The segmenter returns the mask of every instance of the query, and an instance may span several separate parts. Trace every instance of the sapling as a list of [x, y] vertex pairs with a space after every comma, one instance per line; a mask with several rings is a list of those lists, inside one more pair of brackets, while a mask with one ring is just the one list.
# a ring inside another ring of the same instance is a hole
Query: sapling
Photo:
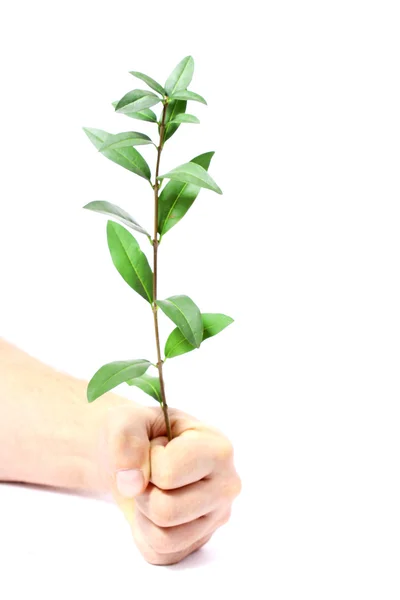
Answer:
[[[156, 351], [156, 361], [141, 359], [118, 361], [106, 364], [95, 373], [88, 385], [87, 398], [90, 403], [122, 383], [136, 386], [159, 402], [163, 412], [168, 439], [171, 440], [171, 428], [169, 418], [164, 376], [164, 364], [166, 360], [197, 349], [207, 339], [219, 333], [234, 320], [221, 313], [202, 313], [192, 299], [185, 295], [175, 295], [163, 300], [158, 299], [158, 251], [163, 238], [185, 215], [203, 187], [222, 195], [221, 190], [207, 172], [214, 152], [206, 152], [166, 173], [160, 174], [160, 160], [165, 144], [182, 124], [199, 124], [198, 118], [186, 112], [187, 102], [192, 101], [207, 104], [202, 96], [187, 89], [193, 77], [194, 65], [193, 57], [187, 56], [179, 63], [162, 86], [150, 77], [140, 72], [132, 71], [132, 75], [146, 84], [152, 91], [145, 89], [133, 89], [113, 104], [115, 111], [131, 118], [152, 123], [158, 127], [158, 141], [156, 145], [147, 134], [135, 131], [111, 134], [99, 129], [84, 128], [85, 133], [96, 148], [107, 158], [149, 182], [154, 200], [154, 222], [152, 235], [125, 210], [107, 201], [101, 200], [90, 202], [84, 208], [107, 215], [111, 219], [107, 223], [107, 241], [112, 260], [117, 270], [130, 287], [149, 303], [153, 314]], [[159, 308], [176, 326], [167, 338], [162, 359], [158, 318]], [[136, 147], [142, 145], [153, 145], [156, 151], [154, 177], [152, 182], [150, 167]], [[152, 246], [153, 269], [138, 242], [128, 229], [143, 235]], [[161, 104], [160, 114], [158, 118], [151, 108]], [[150, 367], [156, 368], [156, 375], [148, 374]]]

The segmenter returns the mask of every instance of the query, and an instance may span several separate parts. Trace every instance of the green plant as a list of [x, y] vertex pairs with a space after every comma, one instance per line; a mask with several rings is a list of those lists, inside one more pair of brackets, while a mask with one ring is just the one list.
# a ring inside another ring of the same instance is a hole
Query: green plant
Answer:
[[[186, 113], [187, 101], [193, 101], [207, 104], [203, 97], [187, 89], [192, 79], [195, 61], [188, 55], [177, 65], [168, 78], [164, 87], [143, 73], [132, 71], [132, 75], [146, 83], [154, 91], [135, 89], [125, 94], [120, 101], [112, 103], [116, 111], [132, 118], [153, 123], [158, 126], [159, 141], [157, 145], [145, 134], [133, 131], [111, 134], [101, 130], [84, 128], [85, 133], [96, 148], [107, 158], [150, 182], [154, 199], [154, 225], [152, 236], [126, 211], [107, 201], [92, 201], [83, 208], [105, 214], [111, 218], [107, 224], [107, 239], [112, 260], [116, 268], [127, 284], [149, 303], [153, 312], [157, 359], [155, 363], [142, 359], [112, 362], [102, 366], [88, 383], [87, 396], [90, 403], [123, 382], [136, 386], [151, 396], [160, 403], [164, 415], [168, 439], [172, 439], [171, 434], [163, 370], [164, 361], [199, 348], [203, 341], [219, 333], [233, 321], [230, 317], [217, 313], [201, 313], [199, 308], [188, 296], [182, 295], [173, 296], [164, 300], [159, 300], [157, 286], [159, 246], [165, 234], [181, 220], [193, 203], [203, 187], [222, 195], [221, 190], [207, 172], [214, 152], [204, 153], [160, 176], [160, 158], [165, 144], [183, 123], [199, 123], [197, 117]], [[162, 360], [158, 321], [158, 308], [177, 326], [167, 339]], [[153, 270], [134, 236], [116, 220], [130, 229], [147, 236], [153, 251]], [[150, 167], [135, 146], [152, 144], [156, 147], [155, 176], [152, 184]], [[160, 103], [162, 107], [159, 119], [150, 108]], [[151, 365], [158, 370], [157, 376], [151, 376], [147, 372]]]

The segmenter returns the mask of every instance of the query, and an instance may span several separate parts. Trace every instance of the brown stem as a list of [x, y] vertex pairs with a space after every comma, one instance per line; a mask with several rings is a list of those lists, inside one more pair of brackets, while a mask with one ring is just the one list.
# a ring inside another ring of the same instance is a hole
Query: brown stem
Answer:
[[161, 358], [160, 342], [158, 320], [157, 293], [157, 278], [158, 256], [158, 247], [159, 243], [158, 236], [158, 220], [159, 198], [159, 183], [158, 179], [159, 173], [160, 159], [164, 141], [165, 123], [165, 119], [167, 104], [164, 102], [160, 127], [160, 131], [159, 144], [157, 150], [157, 156], [154, 187], [154, 233], [152, 242], [153, 244], [153, 301], [152, 306], [154, 321], [157, 355], [157, 366], [159, 375], [161, 398], [161, 406], [163, 411], [166, 427], [169, 442], [172, 437], [165, 391], [165, 387], [163, 375], [163, 362]]

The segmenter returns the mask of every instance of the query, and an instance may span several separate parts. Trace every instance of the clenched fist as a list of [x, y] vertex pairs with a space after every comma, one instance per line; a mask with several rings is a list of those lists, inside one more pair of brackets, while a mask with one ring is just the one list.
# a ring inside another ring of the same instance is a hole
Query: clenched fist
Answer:
[[220, 432], [179, 411], [170, 410], [173, 439], [167, 442], [164, 418], [159, 407], [143, 407], [109, 392], [89, 405], [86, 400], [86, 382], [56, 371], [0, 339], [0, 481], [16, 481], [96, 493], [110, 491], [131, 525], [134, 538], [144, 557], [153, 564], [169, 564], [177, 562], [206, 543], [216, 529], [229, 519], [232, 502], [240, 490], [240, 481], [234, 467], [232, 445]]
[[233, 500], [240, 493], [241, 483], [234, 466], [232, 445], [219, 431], [178, 410], [170, 409], [170, 416], [173, 439], [168, 443], [162, 414], [159, 408], [142, 407], [132, 403], [114, 403], [105, 398], [94, 402], [90, 410], [102, 413], [98, 450], [99, 468], [106, 487], [111, 490], [117, 503], [123, 511], [131, 525], [134, 539], [145, 559], [152, 564], [163, 565], [176, 563], [206, 543], [215, 531], [229, 519]]

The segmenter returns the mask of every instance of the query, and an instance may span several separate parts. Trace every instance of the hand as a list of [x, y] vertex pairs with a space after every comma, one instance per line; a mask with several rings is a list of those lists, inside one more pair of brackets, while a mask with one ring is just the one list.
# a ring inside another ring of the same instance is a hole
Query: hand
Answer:
[[231, 443], [218, 431], [201, 423], [193, 417], [174, 409], [169, 409], [173, 439], [168, 444], [162, 413], [158, 407], [148, 408], [129, 403], [110, 407], [105, 413], [99, 450], [100, 466], [118, 504], [131, 524], [134, 539], [145, 559], [152, 564], [164, 565], [176, 563], [205, 544], [219, 527], [229, 520], [233, 499], [240, 493], [241, 484], [233, 463], [233, 451]]

